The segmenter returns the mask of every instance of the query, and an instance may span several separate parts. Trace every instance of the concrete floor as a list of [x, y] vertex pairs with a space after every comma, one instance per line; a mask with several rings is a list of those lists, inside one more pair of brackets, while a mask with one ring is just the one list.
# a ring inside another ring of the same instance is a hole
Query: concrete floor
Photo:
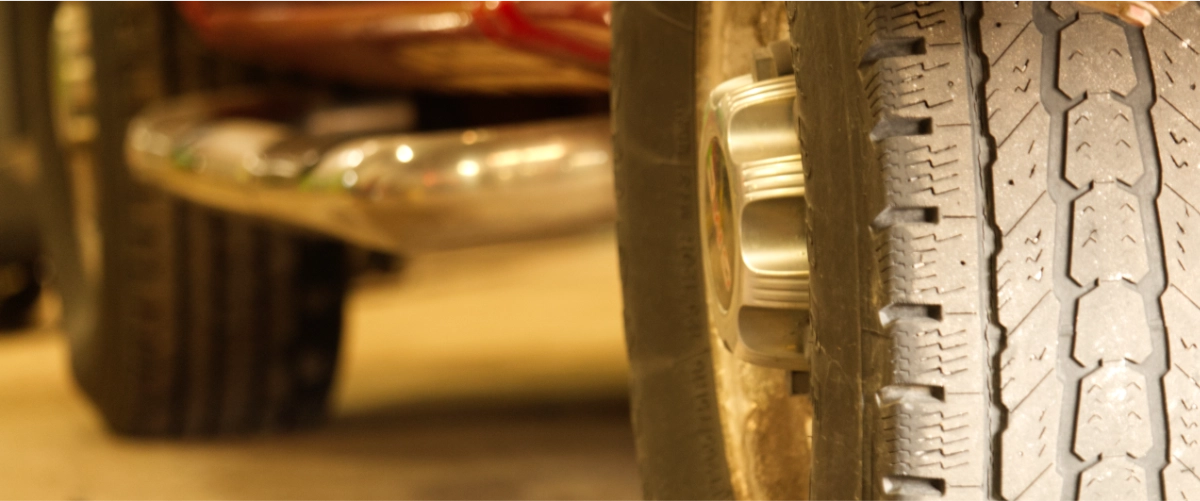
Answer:
[[108, 433], [68, 376], [64, 338], [54, 329], [54, 301], [46, 301], [44, 327], [0, 337], [0, 498], [57, 499], [235, 498], [630, 499], [641, 496], [625, 399], [626, 377], [615, 247], [610, 230], [557, 239], [425, 256], [412, 260], [401, 274], [363, 279], [349, 300], [347, 334], [332, 420], [321, 429], [285, 435], [186, 443], [121, 439]]

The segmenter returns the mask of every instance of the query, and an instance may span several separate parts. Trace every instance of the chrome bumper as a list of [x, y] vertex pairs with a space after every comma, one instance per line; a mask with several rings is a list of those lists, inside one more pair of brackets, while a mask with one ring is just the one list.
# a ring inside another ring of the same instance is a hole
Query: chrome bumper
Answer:
[[376, 249], [407, 253], [459, 247], [544, 235], [611, 220], [615, 213], [612, 186], [612, 155], [608, 118], [600, 117], [427, 133], [314, 135], [282, 122], [245, 118], [248, 111], [282, 107], [259, 94], [239, 93], [216, 96], [188, 96], [145, 109], [128, 127], [126, 151], [130, 167], [138, 178], [189, 200], [220, 209], [289, 223]]

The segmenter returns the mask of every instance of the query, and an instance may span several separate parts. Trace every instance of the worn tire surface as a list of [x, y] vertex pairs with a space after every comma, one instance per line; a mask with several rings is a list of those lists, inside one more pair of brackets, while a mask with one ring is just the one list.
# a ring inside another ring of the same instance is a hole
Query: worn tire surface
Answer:
[[[1200, 49], [1200, 7], [1188, 3], [1142, 31], [1073, 4], [829, 4], [790, 4], [802, 143], [806, 167], [815, 344], [812, 378], [815, 404], [813, 498], [1184, 499], [1200, 497], [1196, 428], [1200, 418], [1200, 358], [1195, 331], [1200, 327], [1199, 233], [1200, 165]], [[649, 5], [616, 8], [613, 94], [622, 264], [639, 455], [649, 497], [722, 497], [730, 495], [715, 405], [696, 254], [694, 96], [690, 95], [695, 18], [686, 8]]]
[[71, 194], [72, 177], [49, 122], [51, 84], [46, 35], [53, 9], [29, 5], [23, 35], [29, 56], [23, 82], [32, 134], [38, 138], [46, 237], [62, 289], [74, 374], [114, 431], [133, 435], [196, 436], [287, 428], [319, 421], [324, 416], [338, 351], [347, 273], [344, 244], [183, 202], [133, 180], [124, 163], [124, 134], [129, 119], [146, 104], [163, 96], [249, 81], [253, 75], [204, 53], [179, 20], [171, 5], [151, 3], [89, 4], [96, 89], [95, 115], [97, 128], [93, 145], [97, 222], [102, 238], [102, 278], [95, 282], [85, 273], [70, 206], [81, 202]]
[[[35, 318], [34, 311], [41, 293], [39, 260], [38, 235], [30, 190], [17, 183], [4, 172], [0, 172], [0, 332], [28, 327]], [[0, 30], [0, 35], [12, 33], [7, 30]], [[9, 101], [0, 101], [0, 106], [9, 105]], [[0, 67], [1, 72], [7, 68]], [[2, 44], [8, 40], [0, 40]]]
[[1200, 499], [1200, 449], [1196, 430], [1200, 414], [1200, 208], [1200, 48], [1200, 7], [1189, 3], [1143, 30], [1071, 3], [899, 4], [822, 3], [790, 5], [800, 116], [799, 128], [808, 182], [816, 355], [813, 376], [815, 409], [813, 491], [814, 498]]
[[619, 250], [632, 390], [632, 416], [645, 495], [652, 499], [729, 499], [733, 494], [717, 407], [702, 274], [697, 195], [695, 91], [696, 6], [689, 2], [615, 3], [613, 13], [612, 99]]

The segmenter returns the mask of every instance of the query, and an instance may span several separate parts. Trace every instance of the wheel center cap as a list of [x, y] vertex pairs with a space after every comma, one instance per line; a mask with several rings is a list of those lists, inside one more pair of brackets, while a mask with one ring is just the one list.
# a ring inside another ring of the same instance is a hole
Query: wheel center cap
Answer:
[[791, 75], [756, 82], [748, 75], [721, 84], [711, 93], [705, 120], [705, 141], [699, 154], [700, 215], [710, 325], [737, 357], [756, 364], [804, 371], [808, 365], [806, 348], [809, 331], [809, 270], [807, 248], [805, 182], [793, 112], [795, 85]]

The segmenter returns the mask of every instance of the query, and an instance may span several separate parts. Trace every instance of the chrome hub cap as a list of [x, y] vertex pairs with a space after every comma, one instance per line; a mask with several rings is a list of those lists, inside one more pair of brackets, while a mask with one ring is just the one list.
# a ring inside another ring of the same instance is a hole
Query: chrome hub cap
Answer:
[[809, 335], [809, 270], [807, 248], [805, 184], [793, 113], [794, 79], [789, 75], [756, 82], [748, 75], [723, 82], [710, 95], [705, 117], [699, 177], [702, 233], [710, 324], [725, 346], [738, 358], [754, 364], [800, 371], [809, 369], [806, 351]]

